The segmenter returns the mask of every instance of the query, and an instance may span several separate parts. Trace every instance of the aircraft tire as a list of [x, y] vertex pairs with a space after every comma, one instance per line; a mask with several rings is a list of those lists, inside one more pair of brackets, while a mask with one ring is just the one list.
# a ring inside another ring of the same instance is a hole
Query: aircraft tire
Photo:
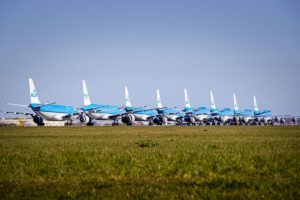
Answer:
[[88, 121], [87, 126], [94, 126], [94, 124], [90, 122], [89, 123]]

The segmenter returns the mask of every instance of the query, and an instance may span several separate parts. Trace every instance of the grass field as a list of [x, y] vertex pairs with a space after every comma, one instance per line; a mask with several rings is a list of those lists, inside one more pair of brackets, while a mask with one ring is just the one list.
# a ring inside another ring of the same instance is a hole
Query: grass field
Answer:
[[148, 199], [300, 199], [300, 127], [60, 127], [2, 128], [0, 130], [0, 199]]

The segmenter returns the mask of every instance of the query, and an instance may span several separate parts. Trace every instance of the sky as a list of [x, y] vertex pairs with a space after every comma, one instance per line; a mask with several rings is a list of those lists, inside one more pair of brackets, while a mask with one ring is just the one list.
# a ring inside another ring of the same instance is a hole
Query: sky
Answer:
[[274, 115], [281, 115], [285, 114], [300, 115], [300, 95], [299, 91], [300, 79], [300, 2], [296, 0], [212, 0], [208, 1], [200, 0], [80, 0], [0, 0], [0, 92], [0, 110], [8, 111], [23, 110], [3, 103], [8, 102], [30, 104], [28, 78], [33, 78], [40, 99], [44, 102], [56, 102], [63, 105], [72, 105], [79, 107], [83, 105], [82, 80], [85, 78], [92, 103], [119, 105], [125, 105], [124, 86], [128, 86], [132, 105], [156, 107], [156, 89], [159, 88], [164, 106], [183, 108], [184, 104], [183, 88], [187, 88], [192, 107], [209, 106], [209, 90], [214, 92], [215, 102], [218, 108], [233, 107], [232, 93], [236, 93], [240, 109], [253, 108], [253, 95], [256, 95], [259, 109], [271, 109]]

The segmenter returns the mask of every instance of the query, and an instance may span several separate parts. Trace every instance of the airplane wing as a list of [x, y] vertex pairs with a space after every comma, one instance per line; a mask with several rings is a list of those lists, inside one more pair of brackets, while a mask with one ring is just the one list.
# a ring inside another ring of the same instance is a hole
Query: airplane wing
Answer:
[[105, 105], [101, 106], [99, 106], [92, 108], [87, 109], [84, 111], [95, 111], [96, 112], [97, 111], [101, 111], [101, 109], [99, 110], [99, 108], [101, 108], [105, 107]]
[[128, 114], [132, 114], [140, 112], [143, 112], [151, 110], [156, 110], [156, 108], [150, 108], [152, 109], [148, 109], [134, 110], [118, 114], [112, 115], [108, 118], [114, 119], [114, 118], [123, 116]]
[[[63, 115], [64, 120], [68, 120], [72, 117], [74, 116], [78, 116], [78, 117], [84, 112], [75, 112], [77, 113], [67, 114], [64, 116]], [[77, 117], [76, 119], [78, 119]]]
[[[26, 107], [30, 107], [30, 105], [17, 104], [13, 103], [6, 103], [4, 104], [13, 106]], [[35, 106], [35, 108], [40, 108], [38, 107], [45, 106], [55, 104], [57, 103], [55, 102], [50, 103], [38, 104], [39, 105]]]
[[56, 104], [56, 102], [51, 102], [53, 103], [48, 103], [40, 104], [34, 108], [38, 108], [44, 106]]

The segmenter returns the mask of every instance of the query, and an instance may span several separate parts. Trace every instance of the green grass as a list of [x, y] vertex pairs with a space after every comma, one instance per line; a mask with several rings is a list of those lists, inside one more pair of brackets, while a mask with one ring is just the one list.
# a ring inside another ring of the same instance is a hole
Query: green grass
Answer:
[[0, 132], [0, 199], [167, 199], [300, 199], [300, 127], [58, 127], [7, 128], [1, 127]]

